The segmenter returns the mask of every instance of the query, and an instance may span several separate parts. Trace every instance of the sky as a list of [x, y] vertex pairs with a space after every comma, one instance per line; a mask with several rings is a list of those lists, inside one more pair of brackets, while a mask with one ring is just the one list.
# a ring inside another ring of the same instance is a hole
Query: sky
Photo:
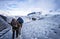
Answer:
[[[17, 16], [24, 16], [32, 12], [38, 12], [42, 11], [42, 12], [46, 12], [50, 10], [54, 10], [57, 9], [55, 10], [60, 9], [60, 0], [0, 0], [0, 13], [7, 14], [11, 16], [14, 16], [12, 15]], [[45, 13], [43, 13], [43, 14], [44, 14]]]

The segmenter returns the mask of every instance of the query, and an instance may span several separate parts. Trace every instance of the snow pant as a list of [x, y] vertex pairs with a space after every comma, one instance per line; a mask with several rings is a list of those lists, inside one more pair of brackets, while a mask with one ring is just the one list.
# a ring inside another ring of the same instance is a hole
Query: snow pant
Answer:
[[[17, 27], [13, 28], [12, 32], [13, 30], [12, 39], [14, 39], [15, 37], [15, 35], [16, 35], [16, 39], [17, 38], [19, 34], [19, 28], [15, 28]], [[17, 33], [15, 34], [15, 31]]]

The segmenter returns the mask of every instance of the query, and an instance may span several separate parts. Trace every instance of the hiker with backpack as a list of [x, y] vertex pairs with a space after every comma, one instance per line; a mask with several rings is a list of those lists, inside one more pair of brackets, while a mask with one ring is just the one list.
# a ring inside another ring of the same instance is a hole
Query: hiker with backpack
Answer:
[[16, 33], [16, 39], [18, 36], [18, 31], [19, 27], [17, 25], [17, 20], [16, 19], [12, 19], [11, 23], [13, 34], [12, 35], [12, 39], [14, 39], [15, 35], [15, 31]]
[[21, 29], [24, 21], [23, 20], [20, 16], [17, 20], [19, 22], [20, 26], [19, 31], [19, 35], [21, 35]]
[[17, 20], [13, 18], [11, 22], [12, 29], [13, 33], [12, 35], [12, 39], [14, 39], [15, 35], [15, 31], [16, 33], [16, 37], [17, 39], [18, 35], [21, 35], [21, 27], [22, 29], [23, 20], [20, 16]]

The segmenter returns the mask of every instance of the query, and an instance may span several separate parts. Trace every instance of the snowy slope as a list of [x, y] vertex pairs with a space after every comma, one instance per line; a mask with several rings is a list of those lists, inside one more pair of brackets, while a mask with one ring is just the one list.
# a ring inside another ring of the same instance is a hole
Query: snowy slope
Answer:
[[[29, 23], [25, 23], [23, 26], [22, 31], [22, 39], [60, 39], [60, 24], [58, 24], [59, 21], [60, 15], [57, 15], [56, 18], [54, 14], [53, 16], [45, 18], [46, 19], [33, 21]], [[57, 21], [58, 19], [58, 22], [55, 21]]]
[[[24, 23], [23, 23], [22, 32], [21, 32], [21, 37], [22, 39], [60, 39], [60, 20], [59, 19], [60, 19], [60, 14], [55, 14], [53, 15], [53, 14], [46, 14], [46, 15], [41, 15], [41, 14], [38, 14], [37, 13], [33, 15], [31, 13], [30, 16], [26, 16], [25, 17], [24, 16], [22, 17], [24, 21]], [[12, 31], [11, 30], [8, 32], [4, 36], [0, 37], [0, 39], [2, 39], [4, 37], [4, 39], [11, 39], [12, 37], [11, 36], [12, 36]], [[6, 23], [6, 21], [3, 21], [3, 18], [2, 20], [4, 25], [5, 24], [6, 26], [11, 26], [8, 24], [9, 23], [11, 22], [12, 17], [7, 17], [7, 21], [8, 23]], [[36, 17], [36, 18], [39, 17], [39, 19], [35, 21], [31, 20], [32, 17]], [[4, 30], [3, 32], [0, 32], [1, 34], [0, 35], [1, 35], [6, 32], [5, 31], [10, 29], [12, 29], [8, 27], [7, 29]], [[1, 17], [0, 20], [1, 20]], [[31, 16], [31, 18], [30, 17]], [[37, 15], [36, 15], [37, 14]], [[1, 23], [0, 23], [1, 24]], [[7, 25], [6, 24], [7, 24]], [[18, 39], [19, 39], [19, 38]]]
[[[12, 28], [11, 27], [1, 16], [0, 19], [0, 39], [3, 39], [7, 37], [5, 34], [8, 32], [10, 32], [8, 31]], [[9, 34], [8, 33], [8, 35], [9, 35]]]

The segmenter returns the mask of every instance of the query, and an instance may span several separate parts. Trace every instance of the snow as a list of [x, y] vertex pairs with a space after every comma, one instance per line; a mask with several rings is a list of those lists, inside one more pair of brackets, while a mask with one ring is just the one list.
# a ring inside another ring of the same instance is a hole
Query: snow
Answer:
[[42, 38], [46, 39], [49, 39], [49, 37], [48, 37], [50, 33], [54, 33], [54, 31], [50, 29], [53, 29], [58, 28], [58, 24], [53, 22], [50, 22], [46, 20], [41, 20], [39, 21], [34, 21], [30, 23], [28, 23], [24, 25], [23, 26], [22, 31], [22, 35], [23, 39], [29, 39], [27, 38], [32, 39], [33, 37], [33, 39], [37, 38], [38, 39], [44, 39]]
[[[17, 38], [15, 39], [60, 39], [60, 19], [59, 21], [60, 17], [60, 14], [56, 14], [52, 15], [53, 14], [49, 14], [45, 15], [38, 15], [36, 16], [41, 17], [41, 18], [38, 19], [40, 20], [38, 20], [34, 21], [29, 18], [29, 16], [26, 17], [22, 17], [24, 21], [23, 26], [21, 32], [21, 36], [20, 36]], [[4, 39], [11, 39], [12, 37], [12, 30], [10, 29], [4, 36], [3, 35]], [[32, 17], [34, 15], [31, 15], [31, 19]], [[36, 17], [35, 15], [34, 17]], [[43, 18], [44, 19], [41, 19], [42, 18]], [[4, 30], [3, 32], [5, 32]], [[1, 33], [1, 32], [0, 31], [0, 33]]]
[[0, 39], [3, 39], [7, 37], [7, 35], [10, 35], [7, 33], [10, 29], [11, 28], [9, 24], [0, 17]]
[[[60, 27], [60, 24], [59, 23], [60, 23], [59, 19], [60, 19], [60, 15], [57, 15], [57, 14], [56, 15], [50, 15], [51, 16], [45, 17], [44, 19], [41, 20], [32, 21], [32, 22], [26, 23], [23, 25], [23, 27], [22, 27], [22, 32], [21, 33], [23, 34], [21, 36], [22, 36], [22, 39], [60, 39], [60, 28], [59, 28]], [[59, 22], [59, 23], [58, 22]]]

